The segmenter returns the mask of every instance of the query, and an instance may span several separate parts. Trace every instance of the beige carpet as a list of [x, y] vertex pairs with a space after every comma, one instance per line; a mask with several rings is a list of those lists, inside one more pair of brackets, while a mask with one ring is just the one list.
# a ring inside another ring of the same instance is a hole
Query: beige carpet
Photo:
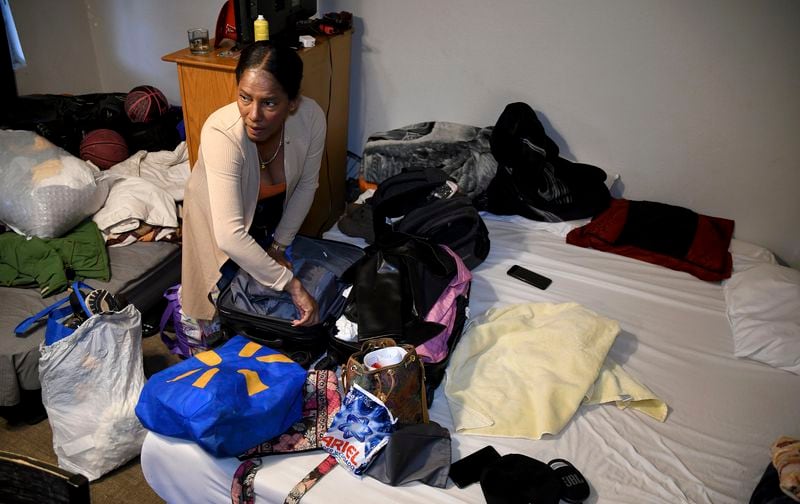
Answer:
[[[164, 502], [149, 486], [144, 478], [138, 457], [91, 484], [91, 495], [93, 504], [114, 503], [124, 503], [147, 504]], [[57, 464], [57, 460], [52, 445], [52, 433], [49, 422], [46, 420], [34, 425], [21, 425], [9, 426], [5, 420], [0, 417], [0, 449], [20, 454]], [[168, 353], [159, 336], [156, 335], [143, 339], [143, 348], [145, 373], [148, 377], [152, 374], [178, 361], [178, 358]]]

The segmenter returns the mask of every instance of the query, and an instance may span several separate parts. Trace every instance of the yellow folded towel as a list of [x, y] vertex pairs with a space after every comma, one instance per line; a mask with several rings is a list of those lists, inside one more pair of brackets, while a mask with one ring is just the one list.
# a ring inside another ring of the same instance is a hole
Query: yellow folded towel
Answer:
[[598, 377], [584, 399], [584, 404], [601, 404], [613, 402], [621, 409], [631, 408], [639, 411], [661, 422], [666, 420], [668, 413], [668, 406], [647, 388], [632, 377], [620, 366], [608, 356], [605, 361]]
[[583, 402], [597, 403], [615, 401], [618, 406], [636, 408], [662, 421], [666, 416], [667, 406], [614, 363], [606, 364], [606, 356], [619, 331], [619, 325], [616, 321], [602, 317], [576, 303], [530, 303], [491, 309], [471, 323], [453, 353], [448, 367], [445, 391], [457, 431], [468, 434], [531, 438], [538, 439], [545, 433], [556, 434], [563, 428]]

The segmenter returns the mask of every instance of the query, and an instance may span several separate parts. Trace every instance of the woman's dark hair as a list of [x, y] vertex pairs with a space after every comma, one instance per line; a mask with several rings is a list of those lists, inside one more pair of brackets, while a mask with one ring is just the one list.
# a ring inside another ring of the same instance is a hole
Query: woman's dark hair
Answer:
[[245, 70], [255, 69], [264, 70], [270, 73], [280, 84], [291, 100], [296, 99], [299, 93], [303, 72], [303, 62], [294, 49], [267, 41], [259, 41], [251, 44], [242, 50], [235, 72], [237, 84]]

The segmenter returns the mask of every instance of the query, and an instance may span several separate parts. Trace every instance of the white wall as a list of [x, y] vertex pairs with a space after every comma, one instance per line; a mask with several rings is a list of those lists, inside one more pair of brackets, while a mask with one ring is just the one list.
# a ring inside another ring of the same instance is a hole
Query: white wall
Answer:
[[396, 1], [320, 0], [320, 12], [347, 10], [358, 16], [351, 93], [350, 149], [359, 153], [368, 134], [424, 120], [445, 120], [483, 126], [494, 124], [506, 103], [523, 100], [534, 108], [566, 158], [596, 164], [611, 174], [621, 173], [627, 198], [652, 200], [689, 207], [699, 212], [736, 219], [735, 236], [765, 245], [795, 266], [800, 266], [800, 140], [800, 30], [800, 2], [792, 0], [595, 0], [412, 0]]
[[[591, 163], [622, 176], [626, 197], [682, 205], [703, 213], [736, 219], [736, 237], [765, 245], [795, 266], [800, 268], [800, 196], [800, 142], [795, 141], [800, 129], [800, 32], [794, 28], [800, 18], [800, 1], [787, 0], [500, 0], [492, 2], [473, 0], [319, 0], [319, 12], [347, 10], [357, 16], [352, 66], [349, 150], [360, 152], [369, 133], [424, 120], [451, 121], [483, 126], [493, 124], [507, 102], [526, 101], [536, 110], [566, 158]], [[185, 29], [198, 24], [213, 29], [222, 0], [84, 0], [10, 0], [29, 62], [28, 76], [17, 74], [20, 92], [124, 91], [145, 82], [161, 88], [172, 103], [180, 102], [175, 67], [159, 58], [186, 45]], [[43, 33], [44, 6], [58, 6], [60, 29], [74, 36], [74, 45], [85, 44], [81, 14], [89, 25], [91, 45], [78, 56], [70, 54], [59, 38], [26, 37], [27, 32]], [[93, 82], [88, 59], [92, 50], [96, 56]], [[78, 69], [71, 77], [61, 70], [68, 63]], [[99, 89], [87, 89], [99, 80]]]
[[22, 47], [27, 61], [27, 66], [15, 72], [19, 94], [52, 93], [68, 93], [79, 94], [97, 92], [102, 90], [95, 51], [91, 36], [85, 9], [81, 0], [11, 0], [10, 4]]
[[98, 66], [104, 90], [126, 92], [137, 85], [150, 84], [162, 90], [170, 103], [180, 104], [180, 95], [175, 64], [161, 61], [162, 56], [188, 46], [187, 28], [206, 27], [213, 38], [217, 17], [224, 0], [85, 0], [92, 29], [92, 36], [97, 52]]
[[49, 93], [126, 92], [137, 85], [148, 84], [158, 87], [166, 96], [170, 103], [180, 104], [180, 95], [175, 64], [161, 61], [161, 57], [188, 45], [186, 30], [195, 27], [206, 27], [213, 36], [217, 17], [224, 0], [9, 0], [28, 65], [16, 73], [19, 94]]

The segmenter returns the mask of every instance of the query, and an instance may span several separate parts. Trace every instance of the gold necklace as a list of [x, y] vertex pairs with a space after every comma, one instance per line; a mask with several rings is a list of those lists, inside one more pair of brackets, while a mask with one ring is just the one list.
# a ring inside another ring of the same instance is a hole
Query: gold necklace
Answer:
[[260, 168], [262, 171], [265, 170], [268, 165], [275, 160], [283, 144], [283, 139], [284, 135], [285, 123], [282, 127], [279, 143], [274, 154], [273, 154], [269, 160], [265, 161], [260, 161], [260, 151], [259, 154], [259, 158]]

